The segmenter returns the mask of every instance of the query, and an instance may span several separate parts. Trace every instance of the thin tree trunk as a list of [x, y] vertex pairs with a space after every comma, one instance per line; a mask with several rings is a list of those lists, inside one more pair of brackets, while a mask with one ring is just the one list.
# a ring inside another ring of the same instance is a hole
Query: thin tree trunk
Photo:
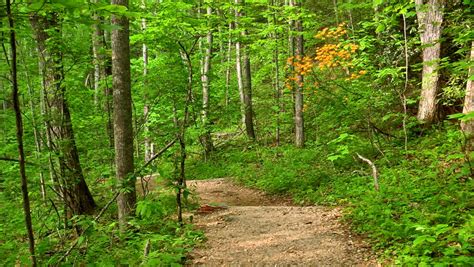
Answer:
[[[466, 114], [470, 113], [474, 111], [474, 83], [471, 79], [474, 74], [474, 68], [472, 65], [474, 61], [474, 40], [471, 45], [470, 58], [470, 62], [471, 64], [469, 68], [468, 75], [465, 98], [464, 102], [463, 113]], [[473, 119], [461, 122], [461, 127], [467, 139], [467, 151], [471, 151], [474, 146], [474, 120]]]
[[404, 43], [405, 65], [405, 79], [404, 88], [402, 92], [400, 93], [400, 97], [403, 108], [403, 119], [402, 123], [404, 135], [404, 144], [405, 152], [407, 155], [408, 149], [408, 135], [407, 131], [406, 122], [408, 117], [407, 110], [407, 106], [406, 93], [408, 89], [409, 75], [409, 60], [408, 49], [407, 28], [406, 18], [405, 14], [402, 14], [403, 24]]
[[[293, 62], [295, 59], [295, 39], [293, 31], [295, 23], [295, 21], [291, 19], [289, 19], [288, 26], [288, 58], [292, 59]], [[287, 71], [286, 75], [287, 81], [289, 77], [294, 75], [295, 68], [294, 68], [293, 64], [292, 64], [288, 62], [287, 65]], [[291, 98], [292, 108], [293, 114], [295, 111], [295, 90], [291, 90]], [[286, 0], [284, 5], [290, 6], [294, 6], [294, 0]], [[289, 81], [289, 82], [292, 87], [293, 89], [293, 82]]]
[[[242, 50], [241, 45], [241, 41], [238, 39], [235, 44], [236, 48], [236, 75], [237, 79], [238, 87], [240, 102], [240, 108], [241, 114], [242, 124], [245, 128], [245, 110], [244, 91], [244, 87], [242, 75], [242, 58], [241, 54]], [[236, 20], [235, 25], [236, 29], [238, 26], [238, 19], [240, 15], [240, 14], [236, 8], [235, 13]], [[236, 0], [237, 4], [238, 0]]]
[[[242, 94], [241, 99], [243, 102], [244, 122], [247, 135], [250, 139], [255, 140], [256, 137], [254, 129], [253, 117], [252, 96], [251, 69], [250, 59], [249, 54], [248, 48], [245, 44], [240, 41], [238, 41], [236, 45], [236, 52], [238, 49], [238, 54], [237, 58], [238, 64], [237, 71], [241, 70], [240, 81], [239, 86], [242, 85]], [[241, 36], [244, 42], [247, 35], [247, 31], [244, 27], [241, 31]], [[237, 9], [236, 12], [236, 21], [238, 21], [238, 18], [244, 15], [242, 12]], [[235, 0], [235, 4], [245, 6], [245, 0]]]
[[[212, 49], [213, 39], [212, 26], [210, 23], [210, 17], [209, 19], [209, 29], [206, 36], [206, 46], [203, 60], [202, 61], [202, 71], [201, 75], [202, 91], [202, 111], [201, 118], [203, 125], [205, 129], [205, 133], [200, 137], [201, 142], [204, 148], [206, 158], [214, 149], [209, 127], [209, 100], [210, 82], [209, 75], [211, 67], [211, 63]], [[206, 13], [209, 18], [212, 14], [212, 8], [208, 6]]]
[[337, 0], [333, 0], [333, 4], [335, 15], [336, 24], [340, 24], [339, 23], [338, 13]]
[[26, 228], [29, 242], [29, 248], [31, 261], [31, 265], [35, 267], [37, 265], [35, 253], [35, 244], [32, 225], [28, 187], [25, 164], [25, 157], [23, 143], [23, 125], [19, 98], [18, 93], [17, 66], [16, 36], [14, 28], [14, 22], [12, 13], [10, 0], [6, 0], [6, 9], [9, 23], [10, 33], [11, 63], [12, 88], [13, 87], [12, 93], [13, 107], [15, 112], [16, 124], [16, 133], [18, 146], [20, 174], [21, 178], [21, 185], [23, 201], [23, 209], [24, 211]]
[[[298, 72], [297, 77], [297, 84], [295, 94], [295, 145], [298, 147], [304, 147], [305, 140], [304, 133], [303, 101], [303, 93], [304, 79], [302, 74]], [[302, 23], [301, 19], [295, 20], [295, 28], [298, 33], [296, 40], [296, 57], [302, 60], [304, 56], [304, 45]], [[301, 8], [300, 4], [297, 5]]]
[[[352, 13], [352, 8], [349, 8], [348, 11], [349, 21], [349, 25], [351, 29], [353, 36], [355, 32], [354, 28], [354, 25]], [[352, 4], [352, 2], [353, 1], [349, 0], [349, 4]]]
[[[94, 31], [92, 35], [92, 46], [94, 62], [94, 104], [97, 109], [99, 106], [100, 84], [102, 78], [101, 71], [101, 63], [104, 62], [100, 51], [103, 47], [101, 43], [103, 32], [100, 28], [99, 24], [101, 23], [99, 16], [96, 14], [94, 14], [93, 18], [95, 22], [94, 27]], [[94, 0], [94, 3], [97, 3], [98, 0]]]
[[[128, 19], [124, 16], [113, 15], [112, 18], [112, 24], [120, 28], [112, 31], [112, 64], [113, 86], [114, 126], [115, 159], [116, 171], [116, 177], [120, 185], [128, 190], [120, 193], [117, 199], [119, 223], [123, 232], [126, 228], [128, 217], [133, 215], [136, 203], [136, 193], [135, 184], [136, 178], [131, 176], [134, 172], [132, 110], [130, 67], [129, 25]], [[128, 7], [128, 0], [112, 0], [112, 5]]]
[[230, 90], [231, 70], [231, 66], [230, 61], [231, 63], [232, 49], [232, 34], [233, 24], [231, 21], [229, 24], [229, 29], [228, 44], [226, 58], [225, 84], [226, 91], [225, 92], [225, 102], [226, 108], [229, 104], [230, 100]]
[[[27, 85], [29, 97], [29, 101], [33, 131], [36, 153], [37, 151], [35, 158], [38, 160], [42, 151], [42, 145], [41, 138], [42, 140], [40, 133], [38, 129], [38, 125], [36, 119], [36, 113], [33, 101], [34, 97], [35, 99], [34, 93], [29, 76], [28, 71], [26, 71], [25, 74]], [[41, 196], [43, 201], [46, 201], [46, 184], [45, 182], [43, 170], [39, 170], [40, 184], [40, 190]]]
[[180, 154], [179, 171], [177, 184], [178, 192], [176, 196], [178, 213], [178, 220], [180, 224], [183, 221], [182, 216], [182, 200], [183, 192], [186, 188], [185, 164], [186, 156], [187, 158], [185, 137], [189, 119], [189, 106], [193, 100], [193, 94], [192, 90], [193, 86], [193, 67], [191, 58], [191, 54], [194, 48], [194, 44], [188, 52], [179, 42], [181, 49], [180, 53], [183, 61], [187, 69], [188, 75], [188, 81], [186, 91], [186, 96], [184, 108], [184, 117], [180, 126], [176, 110], [176, 105], [174, 105], [174, 120], [175, 126], [179, 129], [177, 134], [177, 138], [180, 144]]
[[[282, 93], [280, 85], [279, 55], [278, 38], [278, 33], [276, 29], [274, 33], [275, 49], [274, 53], [275, 73], [275, 80], [274, 84], [275, 96], [275, 100], [277, 108], [276, 115], [276, 122], [275, 137], [276, 145], [279, 146], [280, 144], [280, 119], [282, 109], [281, 102], [281, 97]], [[276, 11], [273, 15], [273, 24], [277, 26], [277, 20]], [[275, 0], [271, 1], [272, 6], [275, 6]]]
[[[30, 17], [31, 24], [35, 32], [43, 76], [45, 109], [46, 113], [47, 137], [49, 145], [49, 149], [58, 155], [59, 167], [59, 174], [61, 186], [61, 193], [66, 205], [71, 212], [66, 215], [70, 216], [80, 214], [92, 213], [96, 206], [88, 187], [85, 181], [80, 163], [73, 130], [69, 108], [66, 97], [66, 89], [62, 82], [64, 78], [61, 53], [54, 48], [47, 45], [47, 40], [61, 41], [58, 22], [58, 14], [52, 13], [47, 17], [43, 17], [35, 14]], [[50, 37], [49, 33], [50, 29], [54, 36]], [[52, 177], [58, 177], [55, 172]], [[52, 171], [56, 172], [53, 165]]]
[[442, 27], [443, 17], [444, 0], [430, 0], [426, 1], [420, 0], [415, 0], [418, 21], [420, 32], [421, 44], [423, 47], [423, 69], [421, 95], [417, 117], [420, 122], [431, 123], [436, 120], [437, 108], [436, 100], [438, 91], [439, 74], [438, 70], [439, 66], [440, 52], [441, 47], [440, 40]]
[[[143, 113], [145, 119], [144, 124], [144, 158], [146, 163], [153, 155], [152, 150], [152, 145], [149, 134], [149, 127], [147, 122], [148, 120], [150, 109], [148, 101], [148, 95], [146, 92], [144, 98], [145, 105], [144, 103], [144, 108]], [[148, 48], [145, 42], [142, 45], [143, 69], [143, 76], [144, 82], [143, 81], [144, 87], [148, 86], [147, 85], [148, 65]], [[147, 22], [145, 18], [142, 18], [141, 25], [143, 33], [147, 28]], [[145, 0], [142, 0], [141, 7], [144, 10], [146, 10], [146, 4]], [[147, 89], [145, 88], [145, 92]]]

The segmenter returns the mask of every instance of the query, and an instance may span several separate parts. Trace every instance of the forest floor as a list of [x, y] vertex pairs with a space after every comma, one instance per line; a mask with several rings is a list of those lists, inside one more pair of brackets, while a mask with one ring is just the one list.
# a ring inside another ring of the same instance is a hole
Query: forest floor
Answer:
[[330, 208], [318, 206], [308, 206], [304, 207], [292, 205], [290, 200], [266, 195], [262, 192], [237, 185], [228, 179], [213, 179], [189, 181], [188, 185], [198, 195], [200, 207], [193, 219], [196, 226], [204, 231], [207, 241], [193, 251], [189, 256], [188, 266], [202, 265], [211, 266], [292, 266], [296, 265], [307, 266], [378, 266], [375, 255], [371, 251], [370, 246], [361, 238], [351, 233], [346, 225], [340, 222], [341, 208]]

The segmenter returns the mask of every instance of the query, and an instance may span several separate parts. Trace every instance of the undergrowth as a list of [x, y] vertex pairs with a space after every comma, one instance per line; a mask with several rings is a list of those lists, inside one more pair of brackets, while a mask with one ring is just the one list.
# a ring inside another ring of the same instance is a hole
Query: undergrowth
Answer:
[[[474, 262], [474, 217], [472, 211], [474, 204], [473, 181], [470, 177], [470, 168], [461, 149], [462, 137], [458, 131], [448, 126], [443, 130], [429, 131], [422, 137], [408, 143], [408, 151], [395, 147], [383, 146], [383, 155], [380, 150], [358, 141], [356, 136], [348, 134], [340, 134], [334, 139], [313, 143], [302, 149], [297, 149], [290, 145], [275, 147], [266, 147], [248, 143], [243, 144], [234, 143], [223, 148], [206, 162], [193, 161], [189, 170], [189, 177], [202, 179], [222, 177], [233, 177], [247, 186], [255, 187], [274, 194], [290, 194], [296, 203], [304, 205], [309, 204], [338, 205], [345, 207], [344, 219], [352, 225], [354, 231], [366, 235], [372, 243], [375, 250], [383, 252], [382, 257], [398, 265], [472, 266]], [[379, 170], [380, 191], [375, 191], [370, 167], [355, 156], [356, 151], [372, 159]]]
[[[180, 225], [176, 222], [175, 213], [176, 202], [174, 189], [159, 185], [155, 190], [151, 191], [146, 198], [140, 197], [137, 204], [136, 217], [129, 222], [130, 226], [126, 232], [122, 233], [119, 229], [116, 216], [117, 212], [115, 205], [111, 206], [97, 222], [92, 221], [90, 216], [73, 217], [65, 227], [62, 211], [54, 207], [49, 201], [32, 207], [35, 212], [32, 216], [35, 231], [37, 255], [40, 265], [48, 266], [65, 265], [84, 266], [181, 266], [194, 245], [203, 240], [203, 233], [192, 228], [191, 224]], [[5, 191], [0, 190], [0, 202], [5, 204], [0, 210], [0, 266], [26, 266], [29, 262], [27, 246], [23, 246], [25, 239], [23, 215], [21, 209], [19, 187], [12, 185], [13, 190]], [[73, 243], [78, 237], [78, 244], [62, 262], [59, 261]], [[79, 238], [73, 229], [81, 229], [85, 230]], [[98, 204], [102, 207], [109, 200], [104, 198]], [[104, 190], [109, 190], [109, 185], [103, 185], [103, 195], [107, 195]], [[145, 256], [144, 249], [149, 246], [149, 252]]]

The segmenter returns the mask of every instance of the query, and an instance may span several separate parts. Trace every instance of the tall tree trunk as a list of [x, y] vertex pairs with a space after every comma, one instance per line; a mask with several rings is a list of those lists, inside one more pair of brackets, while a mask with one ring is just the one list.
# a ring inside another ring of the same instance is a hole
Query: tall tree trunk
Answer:
[[[69, 107], [66, 97], [66, 88], [62, 82], [64, 78], [62, 63], [62, 56], [57, 46], [61, 40], [58, 22], [58, 14], [52, 13], [45, 17], [35, 14], [30, 16], [30, 20], [35, 33], [40, 59], [41, 71], [43, 74], [44, 98], [46, 115], [47, 135], [50, 150], [55, 152], [58, 156], [59, 174], [61, 186], [61, 193], [66, 205], [70, 211], [68, 215], [86, 214], [92, 213], [96, 205], [85, 181], [80, 163], [74, 135]], [[51, 37], [48, 32], [52, 32], [55, 36]], [[55, 172], [54, 167], [51, 171]]]
[[232, 37], [233, 23], [231, 22], [230, 21], [229, 25], [228, 44], [226, 58], [225, 80], [225, 102], [226, 108], [229, 104], [230, 100], [230, 89], [231, 71], [231, 67], [232, 47]]
[[[273, 60], [275, 65], [275, 80], [274, 82], [275, 100], [277, 108], [276, 114], [276, 118], [275, 137], [276, 145], [279, 146], [280, 144], [280, 123], [281, 117], [280, 119], [282, 109], [281, 100], [282, 93], [280, 83], [280, 69], [278, 40], [279, 36], [278, 37], [278, 32], [275, 27], [275, 30], [273, 36], [275, 44], [274, 56]], [[277, 22], [277, 15], [274, 10], [273, 17], [273, 23], [276, 28]], [[271, 4], [274, 8], [275, 4], [275, 0], [271, 0]]]
[[[294, 20], [290, 18], [288, 22], [288, 58], [290, 58], [292, 62], [295, 58], [295, 37], [293, 32], [295, 24]], [[294, 75], [294, 71], [295, 71], [294, 65], [289, 62], [288, 60], [287, 65], [287, 72], [285, 73], [287, 81], [290, 83], [292, 83], [288, 78]], [[295, 90], [291, 90], [291, 98], [292, 108], [293, 114], [295, 111]], [[285, 0], [285, 5], [288, 6], [294, 6], [294, 0]], [[289, 85], [293, 88], [293, 84]]]
[[[247, 35], [247, 30], [240, 26], [241, 30], [241, 36], [244, 42], [241, 40], [237, 41], [236, 45], [237, 63], [237, 72], [241, 71], [240, 76], [238, 72], [239, 87], [241, 87], [241, 101], [243, 102], [243, 106], [244, 122], [247, 135], [249, 138], [254, 140], [256, 137], [254, 129], [253, 117], [252, 96], [251, 68], [249, 53], [247, 45], [245, 45], [245, 39]], [[245, 15], [242, 11], [239, 11], [238, 6], [235, 13], [236, 17], [236, 28], [240, 28], [237, 23], [239, 18]], [[245, 0], [235, 0], [235, 4], [244, 7], [245, 5]]]
[[[297, 84], [295, 94], [295, 145], [298, 147], [303, 147], [305, 142], [304, 133], [303, 102], [303, 93], [304, 79], [302, 74], [298, 72], [297, 77]], [[304, 53], [304, 45], [302, 23], [301, 19], [295, 20], [295, 28], [298, 33], [296, 40], [296, 57], [303, 61]], [[301, 3], [298, 3], [297, 7], [301, 8]], [[294, 5], [294, 0], [292, 2]]]
[[202, 63], [201, 84], [202, 82], [202, 113], [201, 117], [203, 125], [205, 129], [205, 133], [199, 138], [204, 148], [206, 157], [211, 153], [214, 149], [209, 127], [210, 127], [209, 120], [209, 100], [210, 82], [209, 75], [211, 67], [211, 63], [212, 49], [213, 39], [212, 26], [210, 23], [210, 17], [212, 14], [212, 7], [207, 7], [208, 25], [209, 29], [206, 36], [206, 46]]
[[[35, 106], [33, 100], [35, 97], [30, 78], [28, 71], [25, 71], [25, 74], [28, 91], [31, 116], [31, 119], [33, 128], [33, 132], [35, 144], [36, 154], [35, 158], [39, 160], [42, 150], [42, 140], [41, 142], [42, 137], [40, 132], [38, 128], [36, 111]], [[39, 170], [40, 184], [40, 191], [43, 202], [46, 200], [46, 185], [43, 170]]]
[[[129, 31], [129, 20], [124, 16], [113, 15], [112, 18], [112, 24], [120, 28], [112, 30], [112, 69], [113, 81], [114, 133], [116, 176], [118, 182], [122, 187], [128, 189], [120, 193], [117, 199], [118, 209], [119, 223], [122, 230], [126, 230], [127, 218], [132, 215], [136, 204], [136, 191], [135, 186], [136, 178], [132, 176], [134, 172], [132, 110], [130, 60]], [[123, 6], [128, 8], [128, 0], [112, 0], [112, 5]]]
[[[94, 14], [93, 18], [95, 22], [94, 27], [94, 31], [92, 35], [92, 43], [94, 70], [94, 104], [97, 109], [99, 106], [100, 84], [102, 78], [101, 71], [101, 63], [103, 62], [103, 58], [101, 54], [101, 49], [103, 48], [102, 44], [103, 32], [99, 25], [100, 25], [100, 17], [96, 14]], [[97, 3], [98, 0], [94, 0], [94, 3]]]
[[12, 86], [13, 88], [12, 93], [13, 107], [15, 112], [16, 124], [16, 132], [18, 147], [22, 194], [23, 200], [23, 207], [25, 219], [25, 223], [29, 244], [29, 248], [31, 261], [31, 265], [35, 267], [37, 265], [35, 253], [35, 244], [32, 225], [28, 187], [25, 164], [25, 157], [23, 143], [23, 125], [19, 98], [18, 93], [17, 66], [16, 36], [14, 28], [14, 23], [10, 0], [6, 0], [6, 9], [9, 23], [10, 33], [11, 63], [11, 70]]
[[[465, 98], [464, 102], [463, 113], [466, 114], [474, 112], [474, 83], [471, 79], [474, 74], [474, 69], [473, 65], [474, 59], [474, 40], [471, 45], [470, 58], [470, 65], [468, 73], [468, 78], [467, 82]], [[470, 151], [474, 148], [474, 120], [472, 119], [470, 120], [461, 122], [461, 127], [467, 139], [467, 149]]]
[[[105, 38], [106, 33], [100, 26], [103, 22], [103, 18], [94, 13], [94, 31], [92, 35], [92, 44], [94, 60], [94, 103], [97, 110], [102, 110], [106, 120], [105, 130], [108, 138], [109, 148], [113, 151], [114, 145], [112, 113], [112, 90], [109, 83], [107, 81], [107, 77], [111, 75], [110, 58], [105, 52], [107, 48], [106, 37]], [[114, 158], [111, 156], [109, 157], [111, 170], [112, 170]], [[99, 2], [99, 0], [94, 0], [95, 4]]]
[[[142, 45], [143, 70], [143, 81], [145, 93], [144, 98], [144, 108], [143, 113], [145, 121], [144, 122], [144, 158], [146, 163], [153, 155], [152, 148], [153, 145], [150, 140], [149, 131], [148, 120], [150, 109], [148, 95], [146, 92], [148, 69], [148, 48], [146, 43], [144, 42]], [[141, 25], [142, 31], [145, 32], [147, 28], [147, 22], [145, 18], [142, 18]], [[145, 0], [142, 0], [141, 5], [142, 10], [146, 10], [146, 4]]]
[[421, 95], [417, 117], [420, 122], [431, 123], [436, 120], [437, 108], [436, 100], [438, 91], [439, 71], [438, 73], [441, 46], [440, 41], [442, 27], [443, 17], [444, 0], [430, 0], [426, 1], [422, 0], [415, 0], [418, 21], [420, 32], [421, 44], [423, 47], [423, 69]]
[[[182, 223], [182, 199], [183, 193], [186, 188], [185, 161], [187, 156], [186, 147], [186, 130], [188, 126], [189, 117], [190, 117], [189, 107], [193, 100], [193, 67], [191, 57], [195, 44], [188, 50], [183, 46], [179, 43], [181, 49], [180, 54], [184, 64], [186, 67], [188, 75], [188, 80], [186, 88], [186, 95], [184, 107], [184, 117], [180, 125], [179, 122], [176, 107], [176, 100], [173, 107], [174, 119], [174, 123], [178, 131], [176, 135], [180, 145], [179, 173], [177, 173], [177, 183], [178, 191], [176, 196], [178, 212], [178, 219], [179, 223]], [[175, 169], [177, 172], [177, 160], [175, 163]]]
[[241, 60], [242, 62], [241, 53], [241, 43], [238, 39], [235, 44], [236, 48], [236, 53], [235, 51], [236, 57], [236, 75], [238, 86], [239, 95], [240, 103], [240, 108], [242, 124], [245, 128], [245, 120], [246, 122], [245, 115], [244, 88], [242, 74], [242, 65]]

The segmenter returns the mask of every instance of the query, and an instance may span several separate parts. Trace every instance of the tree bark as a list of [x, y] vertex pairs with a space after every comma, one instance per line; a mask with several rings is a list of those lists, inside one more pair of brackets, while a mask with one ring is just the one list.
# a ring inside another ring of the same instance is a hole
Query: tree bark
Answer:
[[[85, 181], [80, 163], [78, 152], [76, 145], [69, 107], [65, 94], [66, 88], [62, 82], [64, 78], [62, 63], [62, 56], [57, 46], [61, 41], [58, 22], [58, 14], [52, 13], [45, 17], [35, 14], [30, 16], [30, 21], [35, 33], [40, 59], [41, 71], [43, 75], [43, 86], [46, 117], [47, 137], [50, 150], [55, 152], [58, 155], [59, 175], [53, 173], [53, 177], [60, 177], [61, 192], [66, 205], [70, 211], [68, 215], [89, 214], [93, 212], [96, 206], [93, 198]], [[54, 36], [50, 36], [49, 32], [53, 32]], [[56, 172], [54, 166], [51, 171]]]
[[[174, 103], [173, 110], [175, 127], [179, 129], [176, 135], [176, 138], [179, 142], [180, 146], [179, 173], [177, 173], [177, 183], [178, 191], [176, 196], [178, 213], [178, 222], [182, 224], [183, 219], [182, 216], [183, 211], [182, 206], [182, 201], [183, 193], [186, 188], [185, 161], [187, 156], [186, 147], [186, 130], [188, 126], [189, 117], [190, 117], [189, 107], [193, 100], [193, 67], [192, 62], [191, 55], [194, 49], [195, 43], [193, 45], [188, 51], [182, 44], [178, 42], [181, 48], [180, 53], [183, 62], [186, 67], [188, 75], [188, 80], [186, 88], [186, 95], [184, 107], [184, 117], [180, 125], [178, 118], [176, 107], [176, 100]], [[179, 162], [175, 161], [175, 171], [178, 172], [178, 163]]]
[[[280, 124], [282, 108], [281, 98], [282, 94], [280, 83], [280, 66], [279, 61], [278, 34], [276, 28], [273, 36], [275, 44], [274, 56], [275, 72], [274, 90], [275, 92], [275, 100], [277, 108], [276, 115], [275, 139], [276, 145], [279, 146], [280, 144]], [[273, 14], [273, 24], [277, 26], [277, 15], [275, 11]], [[272, 6], [275, 6], [275, 0], [271, 1]]]
[[[133, 215], [136, 203], [136, 193], [135, 184], [136, 178], [132, 176], [134, 172], [132, 112], [130, 60], [129, 31], [129, 20], [124, 16], [112, 15], [112, 24], [120, 28], [112, 30], [112, 70], [113, 80], [114, 132], [115, 161], [116, 169], [116, 177], [120, 186], [125, 189], [119, 195], [117, 199], [119, 223], [122, 231], [126, 229], [127, 221], [128, 217]], [[112, 0], [112, 5], [120, 5], [128, 8], [128, 0]]]
[[[246, 117], [245, 119], [245, 114], [244, 87], [242, 75], [242, 58], [241, 53], [242, 51], [241, 42], [242, 41], [238, 40], [235, 42], [236, 52], [235, 50], [236, 58], [236, 75], [238, 87], [240, 103], [240, 107], [242, 124], [245, 128]], [[236, 8], [235, 15], [236, 18], [235, 27], [238, 27], [238, 23], [237, 21], [240, 14]], [[238, 0], [236, 0], [237, 3]]]
[[[34, 93], [33, 87], [28, 70], [25, 70], [25, 75], [28, 91], [29, 104], [30, 108], [31, 116], [31, 120], [33, 129], [33, 133], [36, 153], [35, 157], [38, 161], [40, 159], [40, 155], [42, 151], [42, 135], [37, 122], [37, 117], [35, 105], [34, 101], [33, 101], [36, 97]], [[46, 186], [43, 169], [39, 171], [40, 183], [40, 190], [41, 196], [43, 201], [46, 201]], [[21, 63], [26, 64], [25, 56]]]
[[231, 31], [233, 30], [233, 24], [231, 21], [229, 24], [229, 29], [228, 44], [226, 58], [225, 80], [225, 86], [226, 90], [225, 93], [225, 102], [226, 108], [229, 104], [230, 100], [230, 90], [231, 70], [231, 66], [230, 61], [231, 63], [232, 49], [232, 35]]
[[[303, 94], [304, 78], [302, 74], [298, 73], [297, 78], [297, 84], [295, 94], [295, 145], [298, 147], [304, 147], [305, 142], [304, 131], [304, 124], [303, 107], [304, 103], [303, 98]], [[302, 60], [304, 56], [304, 45], [302, 23], [301, 19], [295, 20], [295, 28], [298, 33], [296, 37], [296, 57]], [[297, 7], [301, 8], [301, 3], [298, 3]], [[294, 0], [291, 3], [295, 4]]]
[[6, 9], [9, 23], [10, 33], [11, 64], [12, 92], [13, 107], [15, 112], [16, 124], [16, 133], [18, 146], [20, 174], [21, 178], [21, 185], [23, 201], [23, 207], [25, 219], [25, 223], [29, 244], [29, 249], [31, 261], [31, 265], [35, 267], [37, 264], [35, 253], [35, 244], [32, 225], [28, 187], [25, 164], [25, 157], [23, 143], [23, 125], [19, 98], [18, 93], [17, 66], [16, 36], [14, 28], [14, 23], [10, 0], [6, 0]]
[[[248, 47], [240, 40], [236, 42], [237, 65], [237, 73], [239, 84], [241, 95], [241, 100], [243, 104], [243, 113], [244, 123], [247, 135], [250, 139], [255, 140], [256, 138], [254, 127], [253, 118], [252, 95], [251, 71], [251, 67], [249, 54]], [[238, 10], [238, 6], [235, 13], [237, 22], [238, 22], [239, 17], [244, 16], [243, 12]], [[235, 0], [236, 5], [241, 5], [241, 7], [245, 7], [245, 0]], [[247, 35], [247, 31], [244, 27], [241, 31], [241, 36], [244, 41]], [[235, 28], [239, 28], [237, 23]]]
[[[202, 112], [201, 117], [203, 125], [205, 129], [205, 133], [199, 138], [204, 148], [206, 157], [214, 150], [212, 139], [210, 132], [209, 125], [209, 102], [210, 80], [209, 75], [211, 67], [211, 63], [212, 49], [213, 39], [212, 26], [209, 19], [208, 25], [209, 29], [206, 36], [206, 46], [203, 60], [202, 61], [202, 71], [201, 75], [202, 91]], [[209, 18], [212, 14], [212, 8], [208, 6], [206, 12]]]
[[[474, 74], [474, 69], [473, 65], [474, 59], [474, 40], [471, 45], [470, 58], [470, 65], [468, 73], [468, 78], [467, 82], [465, 98], [464, 102], [463, 113], [466, 114], [474, 112], [474, 83], [471, 79]], [[470, 152], [474, 146], [474, 121], [472, 118], [471, 120], [463, 121], [461, 123], [461, 127], [467, 139], [467, 147]]]
[[[145, 93], [144, 98], [144, 105], [143, 114], [145, 119], [144, 124], [144, 159], [146, 163], [153, 155], [152, 147], [153, 145], [150, 140], [149, 131], [148, 119], [150, 110], [148, 95], [146, 92], [148, 69], [148, 48], [146, 43], [144, 42], [142, 45], [143, 70], [143, 81]], [[147, 22], [145, 18], [142, 18], [141, 22], [141, 26], [143, 33], [147, 28]], [[141, 5], [142, 10], [146, 10], [146, 1], [142, 0]]]
[[423, 47], [423, 63], [422, 82], [421, 95], [417, 117], [419, 121], [426, 123], [431, 123], [436, 120], [437, 110], [437, 104], [436, 100], [438, 91], [439, 71], [438, 73], [441, 46], [440, 41], [443, 18], [443, 9], [445, 4], [445, 0], [430, 0], [426, 1], [422, 0], [415, 0], [418, 21], [420, 33], [421, 43]]

